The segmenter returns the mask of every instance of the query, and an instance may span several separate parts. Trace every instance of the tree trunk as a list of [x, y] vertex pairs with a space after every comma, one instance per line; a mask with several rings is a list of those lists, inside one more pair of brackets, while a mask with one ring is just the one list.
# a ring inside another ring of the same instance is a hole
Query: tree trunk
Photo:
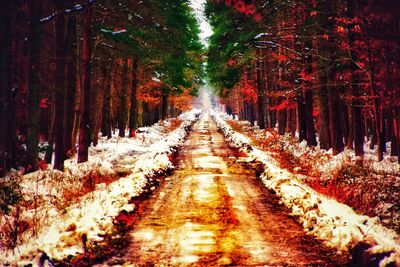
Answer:
[[27, 111], [28, 109], [27, 121], [27, 172], [37, 170], [38, 154], [38, 145], [40, 121], [40, 110], [39, 106], [40, 96], [40, 52], [41, 28], [40, 24], [41, 0], [29, 0], [30, 8], [30, 24], [29, 47], [29, 85], [27, 101]]
[[90, 130], [91, 126], [90, 117], [90, 106], [91, 84], [91, 63], [93, 34], [92, 33], [92, 18], [93, 10], [91, 6], [88, 6], [85, 12], [83, 24], [83, 41], [82, 64], [82, 78], [81, 101], [81, 109], [82, 113], [81, 117], [79, 133], [78, 152], [78, 163], [85, 162], [88, 160], [88, 151], [90, 144]]
[[111, 85], [112, 81], [111, 77], [112, 69], [113, 62], [111, 60], [107, 74], [107, 78], [104, 93], [104, 108], [102, 122], [102, 128], [101, 133], [102, 131], [102, 136], [107, 136], [107, 138], [111, 138], [112, 137], [111, 128]]
[[54, 129], [55, 119], [55, 115], [54, 108], [51, 113], [51, 119], [49, 132], [48, 139], [48, 146], [45, 153], [45, 161], [47, 164], [51, 164], [52, 160], [54, 143]]
[[379, 111], [379, 98], [376, 92], [375, 87], [374, 64], [370, 41], [369, 43], [368, 51], [369, 53], [369, 60], [371, 65], [371, 69], [370, 74], [371, 75], [370, 88], [371, 95], [373, 99], [373, 110], [375, 126], [375, 133], [378, 146], [377, 153], [377, 157], [379, 162], [383, 160], [383, 155], [385, 143], [385, 140], [383, 132], [383, 122], [382, 118], [383, 116], [382, 112]]
[[121, 137], [125, 137], [125, 132], [127, 120], [127, 98], [128, 78], [128, 59], [125, 59], [123, 68], [122, 77], [122, 85], [120, 97], [119, 117], [118, 121], [119, 131], [119, 136]]
[[134, 132], [138, 127], [138, 107], [137, 92], [139, 80], [138, 71], [139, 64], [138, 59], [133, 58], [132, 69], [132, 83], [130, 105], [129, 127], [129, 137], [132, 137]]
[[297, 101], [297, 112], [298, 124], [299, 138], [299, 142], [301, 142], [307, 138], [307, 124], [306, 113], [304, 96], [302, 91], [301, 90], [298, 94]]
[[344, 146], [348, 143], [350, 132], [350, 128], [349, 115], [348, 108], [344, 102], [345, 101], [341, 101], [340, 110], [341, 108], [341, 112], [342, 129], [344, 140]]
[[263, 54], [261, 49], [258, 49], [258, 55], [256, 67], [258, 69], [256, 70], [257, 76], [257, 103], [258, 117], [257, 115], [258, 120], [257, 122], [260, 129], [265, 129], [266, 127], [265, 123], [264, 104], [264, 93], [265, 95], [263, 76], [262, 74], [264, 62], [263, 58]]
[[148, 106], [148, 104], [147, 102], [143, 102], [142, 105], [142, 111], [143, 109], [142, 116], [142, 120], [143, 126], [148, 126], [152, 123], [150, 123], [151, 117], [151, 112]]
[[64, 102], [64, 148], [67, 158], [71, 157], [74, 153], [75, 149], [72, 144], [72, 138], [74, 119], [75, 97], [76, 93], [77, 73], [77, 58], [76, 54], [77, 44], [77, 30], [76, 19], [73, 15], [68, 18], [67, 38], [66, 42], [67, 46], [67, 52], [66, 57], [67, 61], [66, 80]]
[[[361, 89], [358, 84], [359, 84], [359, 79], [357, 76], [356, 71], [358, 68], [355, 62], [359, 62], [355, 52], [350, 50], [350, 55], [351, 59], [350, 70], [353, 75], [352, 80], [352, 97], [353, 95], [352, 105], [353, 132], [354, 145], [356, 156], [363, 156], [364, 154], [363, 144], [364, 144], [362, 121], [361, 103], [360, 99], [361, 95]], [[358, 6], [358, 0], [353, 0], [351, 1], [347, 1], [347, 10], [349, 18], [353, 18], [355, 10]], [[355, 33], [350, 30], [348, 34], [349, 44], [349, 48], [354, 47], [355, 41]]]
[[312, 90], [308, 89], [305, 93], [305, 112], [307, 124], [307, 129], [306, 134], [307, 142], [309, 146], [316, 146], [317, 144], [315, 130], [313, 114], [313, 94]]
[[[333, 85], [329, 88], [329, 126], [332, 148], [334, 156], [343, 151], [344, 148], [340, 117], [341, 118], [340, 106], [338, 92], [337, 88]], [[335, 75], [330, 75], [332, 79]], [[333, 83], [333, 79], [332, 82]]]
[[167, 92], [163, 90], [162, 94], [161, 98], [162, 96], [161, 103], [161, 119], [164, 120], [167, 118], [168, 104], [168, 94]]
[[280, 135], [284, 135], [286, 130], [286, 120], [287, 110], [285, 109], [283, 109], [278, 111], [278, 132]]
[[10, 153], [13, 151], [11, 146], [13, 133], [12, 132], [12, 122], [14, 113], [12, 111], [12, 102], [11, 77], [10, 63], [11, 61], [11, 45], [10, 38], [11, 40], [10, 9], [10, 0], [0, 0], [1, 9], [0, 10], [0, 177], [4, 176], [10, 167]]
[[102, 76], [99, 83], [98, 88], [99, 88], [96, 95], [95, 100], [95, 104], [98, 108], [94, 114], [93, 115], [93, 120], [94, 118], [93, 125], [94, 123], [93, 136], [93, 146], [97, 146], [100, 129], [101, 127], [104, 110], [104, 97], [107, 84], [108, 74], [108, 68], [109, 67], [105, 66], [98, 69], [102, 69]]
[[398, 162], [400, 163], [400, 130], [398, 117], [398, 113], [397, 113], [395, 108], [394, 107], [392, 111], [393, 117], [393, 131], [392, 146], [391, 155], [395, 155], [398, 156]]
[[[66, 54], [65, 44], [66, 40], [65, 29], [65, 18], [63, 14], [59, 14], [55, 20], [56, 29], [55, 30], [55, 38], [56, 42], [55, 46], [56, 54], [55, 83], [55, 119], [54, 132], [55, 148], [54, 169], [62, 171], [64, 170], [64, 161], [66, 158], [64, 142], [64, 106], [65, 86]], [[57, 10], [64, 10], [64, 0], [56, 0], [55, 5]]]
[[325, 73], [322, 73], [319, 78], [319, 83], [320, 81], [321, 86], [318, 91], [319, 111], [320, 111], [319, 116], [319, 136], [320, 148], [328, 150], [332, 147], [331, 143], [329, 127], [330, 124], [329, 119], [329, 107], [328, 103], [327, 82], [327, 78]]

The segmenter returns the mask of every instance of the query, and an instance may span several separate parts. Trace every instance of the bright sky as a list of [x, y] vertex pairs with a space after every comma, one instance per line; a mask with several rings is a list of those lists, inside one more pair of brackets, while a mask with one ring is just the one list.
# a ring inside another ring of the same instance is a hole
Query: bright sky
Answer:
[[198, 20], [200, 24], [201, 34], [200, 32], [200, 37], [203, 43], [207, 46], [208, 46], [208, 44], [206, 38], [212, 35], [212, 31], [211, 27], [207, 21], [204, 14], [204, 5], [206, 1], [207, 0], [191, 0], [191, 6], [194, 10]]

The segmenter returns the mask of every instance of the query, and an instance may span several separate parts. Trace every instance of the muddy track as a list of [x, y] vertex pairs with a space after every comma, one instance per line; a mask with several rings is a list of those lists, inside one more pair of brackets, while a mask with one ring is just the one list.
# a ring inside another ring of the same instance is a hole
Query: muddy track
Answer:
[[235, 152], [227, 146], [215, 123], [205, 114], [194, 126], [178, 157], [179, 169], [164, 180], [152, 196], [142, 203], [143, 210], [135, 227], [129, 234], [131, 241], [128, 246], [106, 262], [96, 266], [266, 266], [344, 266], [346, 259], [338, 256], [310, 236], [305, 234], [301, 226], [292, 218], [288, 216], [289, 211], [280, 204], [276, 196], [263, 187], [253, 171], [236, 162]]

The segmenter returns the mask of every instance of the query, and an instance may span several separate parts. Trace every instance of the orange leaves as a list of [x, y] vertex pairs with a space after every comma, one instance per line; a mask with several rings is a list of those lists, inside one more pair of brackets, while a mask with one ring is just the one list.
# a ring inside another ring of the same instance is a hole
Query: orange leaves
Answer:
[[139, 88], [137, 95], [138, 100], [139, 100], [143, 101], [147, 103], [151, 106], [154, 107], [159, 105], [161, 101], [161, 97], [160, 82], [152, 80], [149, 80], [141, 85]]
[[190, 94], [191, 88], [184, 88], [182, 87], [181, 89], [183, 93], [177, 96], [170, 96], [169, 99], [171, 103], [174, 107], [183, 111], [191, 110], [193, 101], [193, 96]]
[[336, 31], [341, 34], [345, 34], [346, 33], [346, 29], [342, 26], [341, 25], [337, 26], [337, 27]]

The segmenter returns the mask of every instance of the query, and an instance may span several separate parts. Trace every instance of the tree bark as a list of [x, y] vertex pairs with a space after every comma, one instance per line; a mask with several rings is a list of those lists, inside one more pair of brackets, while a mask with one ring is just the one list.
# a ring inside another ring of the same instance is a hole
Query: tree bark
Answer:
[[312, 90], [308, 89], [305, 93], [305, 112], [307, 124], [307, 142], [309, 146], [316, 146], [317, 144], [315, 130], [313, 114], [313, 94]]
[[167, 92], [163, 90], [161, 98], [162, 98], [161, 101], [161, 119], [164, 120], [167, 118], [168, 102], [168, 92]]
[[91, 84], [91, 61], [93, 41], [92, 24], [92, 18], [93, 10], [90, 5], [85, 11], [83, 26], [83, 41], [82, 64], [82, 74], [81, 107], [82, 114], [81, 117], [79, 133], [78, 152], [78, 163], [85, 162], [88, 160], [88, 151], [90, 144], [90, 130], [91, 126], [90, 117], [90, 106]]
[[[66, 43], [65, 26], [65, 18], [63, 14], [61, 14], [56, 17], [55, 22], [56, 27], [55, 32], [55, 39], [56, 43], [55, 45], [56, 55], [55, 82], [55, 126], [54, 130], [55, 142], [54, 169], [62, 171], [64, 170], [64, 161], [66, 158], [64, 142], [64, 107], [65, 85], [66, 79], [65, 81], [66, 62], [65, 58], [66, 56], [65, 41]], [[64, 0], [55, 0], [55, 6], [57, 10], [64, 10]]]
[[329, 107], [328, 103], [327, 82], [327, 78], [326, 73], [322, 73], [321, 75], [320, 73], [319, 81], [321, 85], [319, 89], [317, 94], [318, 98], [320, 112], [319, 115], [319, 136], [320, 148], [328, 150], [332, 147], [331, 143], [329, 127]]
[[10, 123], [13, 119], [12, 104], [11, 76], [10, 64], [11, 62], [11, 44], [10, 5], [10, 1], [6, 0], [0, 0], [1, 9], [0, 10], [0, 177], [4, 176], [10, 167], [10, 154], [12, 151], [12, 124]]
[[256, 67], [258, 69], [256, 70], [257, 76], [257, 103], [258, 117], [257, 115], [258, 120], [257, 122], [260, 129], [265, 129], [266, 127], [265, 123], [264, 102], [265, 92], [264, 88], [263, 75], [263, 68], [264, 63], [262, 50], [258, 48], [258, 55]]
[[102, 136], [107, 136], [107, 138], [111, 138], [112, 137], [111, 128], [111, 85], [112, 81], [111, 77], [112, 69], [113, 62], [111, 60], [107, 73], [107, 78], [104, 93], [104, 108], [102, 122], [102, 126], [101, 133], [102, 131]]
[[[364, 156], [364, 150], [363, 146], [364, 142], [363, 138], [362, 121], [361, 103], [360, 99], [361, 95], [361, 89], [358, 84], [359, 80], [356, 73], [355, 73], [358, 68], [356, 64], [358, 61], [355, 51], [349, 50], [351, 59], [350, 70], [353, 75], [352, 80], [352, 94], [353, 98], [352, 103], [352, 108], [353, 130], [353, 135], [354, 145], [356, 156]], [[347, 12], [349, 18], [353, 18], [355, 10], [358, 6], [358, 0], [352, 0], [347, 2]], [[349, 43], [350, 48], [354, 47], [355, 39], [354, 32], [349, 31], [348, 35]]]
[[333, 84], [333, 80], [334, 75], [331, 75], [332, 85], [329, 89], [329, 126], [332, 148], [334, 156], [343, 151], [344, 147], [343, 140], [342, 130], [340, 118], [341, 118], [341, 113], [339, 99], [338, 92], [337, 88]]
[[128, 63], [128, 59], [125, 59], [123, 67], [122, 78], [122, 85], [120, 97], [119, 118], [118, 117], [119, 136], [121, 137], [125, 137], [125, 132], [127, 120], [127, 98], [128, 78], [128, 68], [129, 70]]
[[297, 116], [298, 124], [299, 138], [299, 142], [301, 142], [307, 138], [307, 123], [306, 116], [305, 101], [304, 96], [302, 91], [301, 90], [298, 94], [297, 101]]
[[372, 52], [371, 48], [371, 44], [369, 43], [368, 51], [369, 53], [369, 60], [371, 65], [370, 78], [371, 79], [370, 84], [370, 92], [373, 99], [373, 110], [375, 126], [375, 133], [378, 146], [377, 153], [377, 157], [379, 162], [383, 160], [383, 155], [385, 143], [385, 137], [383, 131], [383, 118], [382, 120], [383, 114], [379, 110], [380, 103], [379, 98], [376, 91], [375, 86], [374, 64]]
[[72, 138], [74, 119], [75, 97], [76, 93], [77, 73], [77, 54], [77, 27], [76, 18], [73, 16], [68, 17], [67, 39], [66, 43], [67, 45], [67, 52], [66, 57], [67, 61], [66, 80], [66, 85], [64, 100], [64, 148], [67, 158], [71, 157], [74, 153], [75, 149], [72, 144]]
[[[332, 60], [336, 50], [336, 41], [334, 36], [330, 36], [329, 39], [324, 41], [322, 38], [319, 38], [318, 53], [324, 56], [325, 59], [320, 59], [318, 66], [319, 68], [319, 81], [320, 87], [317, 93], [320, 111], [319, 118], [319, 135], [320, 147], [324, 149], [329, 149], [333, 146], [331, 128], [335, 122], [331, 122], [330, 110], [332, 110], [329, 105], [329, 96], [332, 92], [332, 85], [328, 82], [333, 82], [328, 76], [331, 71], [335, 71], [336, 66]], [[322, 36], [327, 32], [329, 33], [334, 31], [334, 21], [328, 19], [330, 16], [335, 17], [337, 16], [337, 1], [322, 1], [315, 3], [318, 10], [318, 20], [319, 28], [318, 33]]]
[[130, 105], [129, 127], [129, 137], [132, 137], [134, 132], [138, 127], [138, 107], [137, 92], [139, 81], [138, 69], [139, 65], [138, 59], [133, 58], [132, 69], [132, 83]]
[[41, 2], [40, 0], [29, 0], [30, 12], [30, 23], [29, 46], [29, 86], [27, 100], [27, 108], [28, 112], [27, 119], [27, 172], [37, 170], [38, 154], [38, 145], [40, 121], [40, 110], [39, 106], [40, 96], [40, 52], [41, 28], [40, 24]]

